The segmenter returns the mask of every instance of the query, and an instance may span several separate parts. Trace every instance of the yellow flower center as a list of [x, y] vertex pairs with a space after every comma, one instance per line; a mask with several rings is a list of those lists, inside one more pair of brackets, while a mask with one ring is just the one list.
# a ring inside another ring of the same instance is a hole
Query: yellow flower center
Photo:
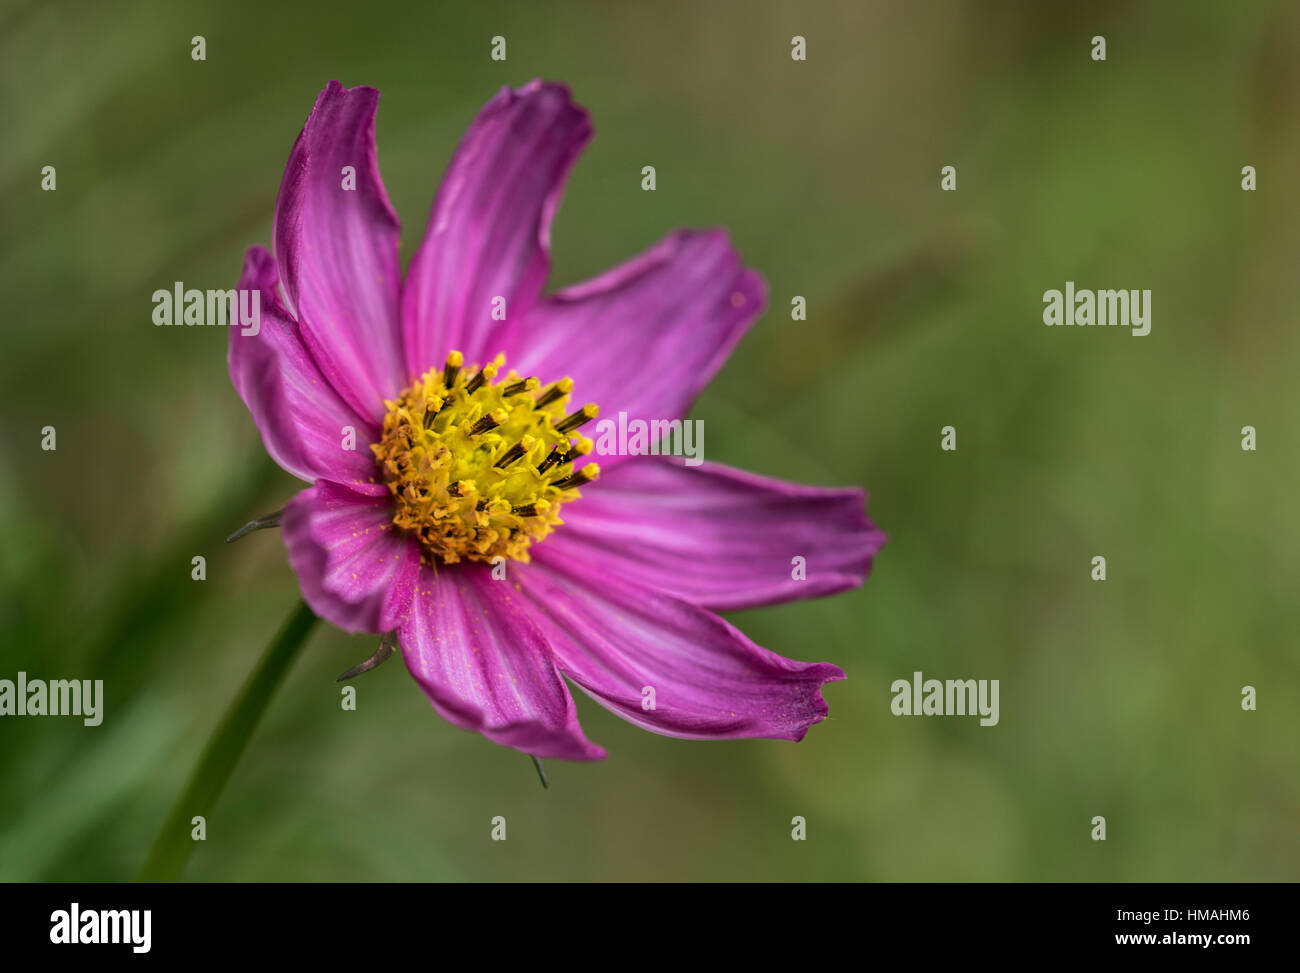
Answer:
[[381, 441], [372, 446], [384, 479], [395, 499], [394, 525], [417, 536], [428, 560], [451, 564], [463, 559], [490, 562], [497, 557], [528, 561], [530, 545], [560, 526], [559, 507], [581, 496], [577, 488], [597, 477], [600, 468], [593, 462], [574, 473], [573, 462], [592, 451], [592, 441], [571, 434], [598, 414], [595, 403], [565, 414], [573, 382], [567, 377], [543, 389], [536, 378], [520, 378], [511, 370], [501, 382], [496, 379], [505, 362], [502, 354], [467, 378], [462, 373], [463, 355], [453, 350], [442, 370], [431, 369], [387, 406]]

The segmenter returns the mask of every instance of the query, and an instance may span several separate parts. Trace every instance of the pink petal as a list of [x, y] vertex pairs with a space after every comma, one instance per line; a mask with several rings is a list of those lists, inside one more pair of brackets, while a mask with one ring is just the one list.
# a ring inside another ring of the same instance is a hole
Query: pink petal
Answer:
[[[616, 421], [620, 410], [631, 419], [673, 419], [684, 415], [697, 394], [723, 365], [737, 342], [766, 306], [766, 287], [760, 275], [744, 268], [725, 231], [681, 231], [671, 234], [647, 252], [586, 283], [563, 290], [543, 300], [523, 323], [524, 334], [510, 340], [516, 349], [511, 365], [522, 375], [535, 375], [544, 383], [566, 376], [574, 378], [574, 402], [594, 401], [601, 407], [601, 418]], [[601, 467], [612, 465], [618, 457], [601, 457]]]
[[[645, 456], [619, 466], [583, 492], [581, 499], [563, 508], [565, 525], [545, 542], [552, 553], [719, 612], [835, 593], [861, 585], [885, 537], [864, 514], [865, 494], [859, 489], [832, 489], [791, 484], [713, 463], [690, 467], [677, 458]], [[794, 580], [796, 557], [803, 558], [804, 580]]]
[[424, 239], [410, 266], [402, 302], [406, 356], [411, 378], [441, 364], [450, 349], [462, 350], [468, 362], [484, 361], [504, 349], [505, 322], [492, 320], [492, 302], [497, 296], [505, 299], [506, 322], [522, 320], [539, 295], [549, 269], [550, 227], [569, 169], [593, 132], [586, 111], [573, 103], [567, 87], [535, 81], [517, 90], [504, 89], [478, 114], [453, 157], [433, 205]]
[[457, 726], [481, 733], [495, 742], [540, 757], [579, 760], [603, 759], [604, 751], [586, 740], [578, 723], [574, 702], [558, 673], [545, 640], [524, 611], [508, 582], [491, 580], [490, 569], [480, 565], [461, 565], [436, 571], [428, 567], [421, 571], [417, 601], [398, 634], [406, 664], [438, 713]]
[[[386, 493], [383, 485], [374, 483], [376, 463], [369, 446], [379, 435], [378, 428], [347, 405], [323, 376], [302, 341], [298, 327], [278, 299], [278, 272], [273, 257], [262, 246], [249, 249], [238, 288], [260, 294], [260, 326], [256, 334], [231, 326], [228, 365], [233, 384], [252, 415], [269, 455], [285, 470], [305, 480], [327, 479], [351, 485], [362, 493]], [[343, 448], [351, 428], [355, 449]]]
[[[382, 417], [382, 401], [398, 394], [404, 371], [399, 318], [400, 269], [398, 259], [399, 223], [386, 194], [377, 163], [374, 123], [379, 91], [368, 87], [345, 88], [333, 80], [320, 94], [290, 154], [277, 201], [274, 232], [275, 252], [282, 269], [287, 305], [297, 316], [307, 346], [332, 384], [356, 411], [377, 420]], [[355, 189], [345, 189], [345, 166], [355, 172]]]
[[[549, 542], [535, 546], [532, 563], [516, 569], [522, 591], [550, 645], [561, 671], [607, 708], [638, 726], [669, 736], [704, 739], [755, 737], [801, 740], [810, 725], [824, 719], [828, 710], [820, 690], [824, 683], [846, 678], [836, 665], [791, 661], [753, 643], [731, 624], [699, 606], [601, 573], [599, 566], [564, 560]], [[646, 708], [647, 689], [653, 689], [654, 708]]]
[[283, 511], [282, 528], [290, 565], [298, 578], [304, 599], [316, 614], [349, 632], [388, 632], [396, 629], [409, 610], [417, 588], [421, 552], [416, 544], [393, 529], [391, 500], [387, 497], [364, 496], [325, 480], [298, 494]]

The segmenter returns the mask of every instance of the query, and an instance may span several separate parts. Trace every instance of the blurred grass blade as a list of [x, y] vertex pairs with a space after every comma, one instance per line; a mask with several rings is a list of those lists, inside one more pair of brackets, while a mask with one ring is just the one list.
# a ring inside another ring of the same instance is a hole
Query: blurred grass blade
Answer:
[[299, 602], [210, 739], [190, 780], [168, 817], [139, 876], [140, 881], [175, 881], [182, 873], [194, 846], [191, 836], [191, 819], [197, 815], [208, 817], [260, 720], [317, 620], [305, 603]]

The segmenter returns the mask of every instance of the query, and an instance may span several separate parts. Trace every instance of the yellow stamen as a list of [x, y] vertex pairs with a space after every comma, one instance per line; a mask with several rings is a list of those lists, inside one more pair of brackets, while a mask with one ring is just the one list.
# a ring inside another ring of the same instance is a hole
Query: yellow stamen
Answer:
[[563, 434], [573, 431], [597, 416], [599, 410], [597, 405], [593, 403], [588, 403], [578, 410], [564, 418], [555, 428], [557, 432]]
[[452, 351], [448, 356], [444, 367], [443, 378], [443, 385], [448, 389], [452, 388], [455, 384], [456, 379], [463, 364], [463, 356], [461, 352], [457, 351]]
[[538, 407], [546, 407], [553, 403], [567, 398], [572, 391], [574, 384], [571, 378], [566, 377], [553, 385], [537, 400]]
[[573, 489], [594, 480], [599, 476], [600, 471], [599, 464], [591, 463], [569, 476], [554, 483], [555, 488], [561, 490]]
[[381, 441], [373, 446], [383, 479], [394, 498], [394, 526], [417, 537], [427, 562], [451, 564], [464, 560], [491, 562], [496, 556], [527, 562], [531, 543], [542, 540], [561, 524], [560, 506], [581, 496], [575, 489], [595, 478], [599, 469], [592, 463], [574, 473], [571, 463], [592, 450], [590, 440], [579, 438], [576, 446], [564, 435], [596, 415], [594, 403], [566, 416], [565, 410], [573, 382], [566, 378], [545, 388], [534, 378], [522, 378], [510, 371], [498, 384], [497, 375], [504, 367], [503, 355], [480, 367], [468, 381], [457, 384], [465, 358], [453, 350], [442, 369], [431, 369], [387, 406]]

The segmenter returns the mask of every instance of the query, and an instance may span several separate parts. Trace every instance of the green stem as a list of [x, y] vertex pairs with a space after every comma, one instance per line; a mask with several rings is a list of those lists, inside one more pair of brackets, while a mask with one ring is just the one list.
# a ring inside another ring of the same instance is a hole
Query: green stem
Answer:
[[191, 836], [192, 818], [200, 815], [206, 819], [219, 797], [260, 720], [317, 620], [311, 610], [300, 601], [209, 740], [183, 793], [174, 806], [157, 837], [139, 876], [141, 882], [177, 881], [183, 871], [195, 844]]

